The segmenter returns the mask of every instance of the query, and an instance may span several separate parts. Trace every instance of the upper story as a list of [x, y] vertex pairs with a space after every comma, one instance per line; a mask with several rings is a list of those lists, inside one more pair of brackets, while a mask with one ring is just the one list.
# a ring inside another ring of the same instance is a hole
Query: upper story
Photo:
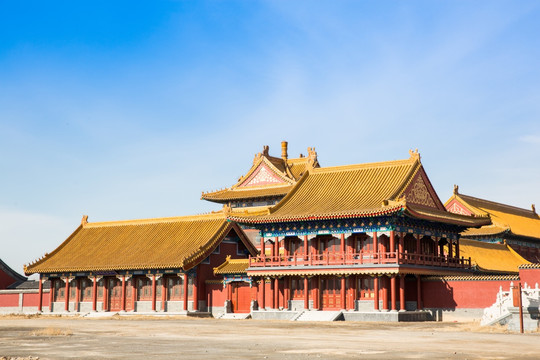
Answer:
[[260, 230], [264, 243], [271, 242], [274, 249], [269, 260], [264, 250], [262, 256], [253, 262], [254, 266], [285, 266], [310, 265], [408, 264], [438, 266], [471, 266], [459, 256], [459, 233], [470, 227], [479, 227], [490, 223], [489, 217], [484, 215], [462, 215], [447, 211], [434, 189], [421, 163], [419, 153], [411, 151], [409, 159], [363, 164], [309, 169], [283, 199], [274, 207], [252, 210], [230, 209], [228, 219]]
[[297, 158], [288, 158], [288, 143], [284, 141], [281, 144], [281, 157], [276, 157], [269, 155], [269, 146], [263, 146], [263, 152], [255, 155], [252, 166], [247, 173], [239, 178], [237, 183], [228, 188], [211, 192], [202, 193], [202, 199], [226, 205], [232, 208], [243, 208], [250, 207], [271, 206], [277, 204], [294, 186], [301, 177], [310, 169], [318, 168], [319, 164], [315, 148], [307, 148], [308, 153], [306, 157], [302, 154]]

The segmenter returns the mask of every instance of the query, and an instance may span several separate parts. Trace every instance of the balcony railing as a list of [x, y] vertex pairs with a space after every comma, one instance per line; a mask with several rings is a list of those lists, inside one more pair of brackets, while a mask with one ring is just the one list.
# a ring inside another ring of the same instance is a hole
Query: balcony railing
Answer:
[[328, 252], [330, 253], [300, 255], [298, 254], [293, 255], [265, 256], [250, 257], [249, 260], [250, 267], [275, 267], [298, 266], [317, 266], [340, 265], [386, 264], [405, 264], [443, 267], [460, 268], [471, 268], [471, 258], [459, 258], [444, 256], [434, 256], [434, 255], [392, 252], [379, 252], [375, 253], [371, 252]]

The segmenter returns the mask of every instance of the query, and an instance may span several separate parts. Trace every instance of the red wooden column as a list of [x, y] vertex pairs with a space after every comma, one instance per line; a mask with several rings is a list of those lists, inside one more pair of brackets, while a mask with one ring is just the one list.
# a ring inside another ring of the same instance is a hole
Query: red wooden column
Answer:
[[397, 310], [396, 305], [396, 275], [392, 275], [390, 279], [390, 283], [391, 301], [391, 309], [392, 311], [396, 311]]
[[448, 243], [448, 262], [451, 262], [451, 260], [453, 257], [453, 252], [452, 243], [451, 239], [447, 239]]
[[400, 311], [404, 311], [406, 310], [405, 297], [405, 275], [401, 275], [400, 278], [400, 287], [399, 291], [400, 305]]
[[455, 248], [455, 257], [459, 262], [460, 256], [459, 241], [459, 237], [456, 241]]
[[69, 311], [69, 289], [70, 291], [69, 286], [70, 280], [67, 276], [65, 279], [65, 311]]
[[80, 279], [76, 278], [75, 280], [76, 294], [75, 298], [74, 311], [77, 312], [78, 312], [79, 308], [80, 298]]
[[283, 241], [284, 255], [285, 259], [288, 259], [289, 257], [289, 251], [290, 241], [287, 241], [287, 240], [285, 237]]
[[[304, 277], [304, 309], [309, 309], [309, 282], [307, 277]], [[307, 240], [307, 235], [306, 238]]]
[[313, 293], [312, 292], [313, 302], [313, 309], [318, 310], [320, 310], [320, 291], [321, 283], [320, 276], [314, 276], [312, 281]]
[[42, 300], [43, 292], [43, 280], [40, 275], [39, 281], [39, 285], [38, 292], [39, 296], [38, 303], [38, 312], [42, 312], [42, 308], [43, 298]]
[[261, 237], [261, 257], [264, 259], [266, 255], [265, 254], [265, 238], [263, 237]]
[[379, 280], [378, 275], [374, 277], [374, 289], [373, 287], [374, 295], [374, 310], [379, 311]]
[[280, 255], [279, 251], [280, 247], [280, 242], [279, 237], [275, 237], [274, 247], [275, 247], [274, 253], [276, 257], [279, 257]]
[[156, 275], [154, 274], [152, 277], [152, 305], [151, 309], [152, 311], [156, 311], [156, 283], [157, 283], [156, 279]]
[[279, 309], [279, 279], [276, 277], [274, 280], [274, 307], [275, 309]]
[[167, 299], [167, 285], [166, 280], [163, 276], [161, 279], [162, 283], [161, 296], [161, 310], [164, 311], [165, 311], [165, 307]]
[[261, 288], [260, 290], [261, 298], [261, 305], [260, 307], [264, 310], [266, 306], [265, 291], [265, 280], [264, 276], [261, 280], [260, 284]]
[[375, 260], [378, 256], [377, 257], [378, 249], [378, 243], [377, 232], [373, 232], [373, 257]]
[[308, 236], [306, 235], [304, 235], [304, 256], [306, 260], [308, 256]]
[[131, 279], [132, 297], [131, 302], [132, 300], [132, 311], [134, 312], [136, 311], [136, 307], [137, 291], [136, 280], [134, 276], [132, 276]]
[[388, 303], [388, 278], [387, 276], [383, 276], [381, 277], [382, 295], [382, 308], [384, 311], [388, 311], [389, 310]]
[[441, 244], [439, 246], [439, 255], [441, 258], [444, 257], [444, 246], [445, 245]]
[[109, 311], [109, 304], [108, 297], [109, 299], [108, 288], [108, 279], [104, 277], [103, 278], [103, 311]]
[[342, 310], [346, 309], [346, 281], [345, 276], [342, 276], [340, 280], [341, 280], [340, 288], [341, 304], [341, 308]]
[[97, 309], [97, 283], [98, 281], [97, 276], [94, 276], [93, 279], [92, 298], [92, 311], [94, 311], [94, 313]]
[[188, 274], [186, 273], [184, 273], [183, 282], [184, 295], [183, 300], [183, 310], [186, 311], [188, 310]]
[[53, 310], [53, 306], [55, 285], [55, 281], [54, 279], [50, 279], [50, 285], [49, 302], [49, 312], [52, 312]]
[[127, 276], [123, 275], [121, 281], [122, 279], [122, 288], [121, 297], [122, 295], [121, 304], [121, 311], [124, 311], [125, 313], [126, 305], [126, 277]]
[[417, 275], [417, 310], [422, 310], [422, 293], [421, 276], [419, 275]]
[[389, 248], [390, 246], [389, 252], [391, 252], [390, 256], [388, 256], [392, 258], [395, 257], [395, 254], [393, 254], [395, 251], [395, 232], [396, 231], [392, 230], [390, 232], [390, 239]]
[[283, 279], [284, 285], [284, 302], [283, 307], [286, 311], [287, 310], [289, 306], [290, 294], [290, 286], [291, 278], [290, 276], [288, 277], [284, 277], [284, 281]]
[[192, 290], [193, 296], [193, 308], [192, 306], [193, 311], [198, 311], [198, 303], [199, 295], [198, 297], [199, 286], [198, 282], [200, 277], [199, 274], [199, 269], [197, 268], [194, 275], [193, 284], [193, 292]]
[[358, 284], [357, 275], [352, 275], [350, 281], [352, 282], [351, 286], [352, 292], [352, 300], [351, 309], [354, 310], [356, 309], [356, 303], [358, 295], [358, 290], [357, 286]]

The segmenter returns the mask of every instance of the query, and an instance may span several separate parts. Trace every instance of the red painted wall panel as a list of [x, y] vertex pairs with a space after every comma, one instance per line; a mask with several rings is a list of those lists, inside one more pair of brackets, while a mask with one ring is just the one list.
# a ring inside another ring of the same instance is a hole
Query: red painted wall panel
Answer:
[[13, 294], [0, 294], [0, 307], [18, 307], [19, 305], [19, 295], [20, 294], [17, 293]]
[[206, 299], [210, 307], [223, 307], [226, 299], [226, 293], [224, 288], [222, 284], [206, 284], [206, 289], [207, 293], [206, 295]]
[[23, 294], [23, 307], [37, 307], [38, 305], [39, 298], [39, 294], [37, 293], [27, 293]]
[[527, 285], [534, 288], [536, 283], [540, 284], [540, 268], [536, 269], [520, 269], [519, 274], [522, 284], [527, 283]]
[[441, 281], [426, 281], [422, 282], [422, 291], [424, 307], [429, 308], [483, 308], [491, 306], [496, 301], [496, 296], [501, 285], [506, 292], [509, 289], [511, 281], [506, 280], [496, 281], [498, 280], [484, 281], [477, 280], [473, 281]]
[[43, 301], [42, 306], [44, 307], [49, 306], [49, 301], [50, 299], [48, 291], [47, 293], [43, 293], [42, 300], [43, 298]]

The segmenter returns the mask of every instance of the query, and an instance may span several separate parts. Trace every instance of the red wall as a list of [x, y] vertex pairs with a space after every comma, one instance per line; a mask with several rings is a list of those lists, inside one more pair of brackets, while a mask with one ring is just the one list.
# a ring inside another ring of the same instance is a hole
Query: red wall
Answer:
[[19, 295], [20, 294], [17, 293], [13, 294], [0, 294], [0, 307], [18, 307], [19, 305]]
[[496, 301], [496, 295], [498, 292], [501, 285], [504, 291], [508, 291], [512, 281], [508, 280], [474, 280], [470, 281], [458, 280], [447, 281], [439, 280], [422, 281], [422, 290], [423, 304], [425, 308], [483, 308], [491, 306]]
[[527, 282], [527, 285], [533, 288], [534, 288], [536, 283], [540, 284], [540, 268], [532, 268], [530, 269], [520, 269], [519, 272], [520, 279], [522, 283], [522, 285]]

